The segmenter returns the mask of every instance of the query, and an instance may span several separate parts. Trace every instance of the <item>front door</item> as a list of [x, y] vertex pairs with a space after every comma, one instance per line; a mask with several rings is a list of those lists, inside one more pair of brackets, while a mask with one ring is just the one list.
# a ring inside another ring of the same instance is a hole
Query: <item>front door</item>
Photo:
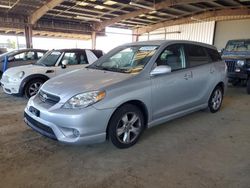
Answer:
[[[59, 75], [70, 71], [75, 70], [86, 67], [88, 64], [88, 62], [85, 54], [84, 51], [79, 51], [75, 52], [71, 51], [69, 52], [65, 52], [58, 65], [56, 68], [56, 74]], [[68, 64], [64, 67], [60, 66], [62, 65], [62, 61], [63, 61], [66, 60], [68, 61]]]
[[153, 114], [152, 119], [155, 120], [160, 118], [166, 116], [179, 112], [191, 106], [190, 101], [192, 101], [193, 95], [192, 87], [193, 85], [193, 74], [191, 70], [186, 67], [187, 65], [184, 50], [184, 46], [181, 44], [175, 44], [167, 47], [161, 54], [158, 58], [156, 62], [156, 66], [165, 65], [170, 66], [172, 70], [171, 73], [155, 76], [151, 77], [152, 85], [152, 112]]

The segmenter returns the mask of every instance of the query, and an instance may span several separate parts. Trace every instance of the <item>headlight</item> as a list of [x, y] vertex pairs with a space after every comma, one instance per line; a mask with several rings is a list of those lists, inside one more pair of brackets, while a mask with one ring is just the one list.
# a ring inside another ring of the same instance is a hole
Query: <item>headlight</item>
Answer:
[[10, 77], [9, 76], [9, 81], [12, 82], [17, 82], [24, 77], [25, 73], [26, 72], [22, 71], [20, 72], [19, 72], [14, 75]]
[[18, 78], [21, 79], [24, 77], [25, 73], [26, 72], [22, 71], [18, 73], [17, 74]]
[[237, 62], [237, 66], [241, 67], [244, 66], [245, 62], [244, 60], [238, 60]]
[[87, 92], [79, 94], [73, 97], [66, 102], [63, 106], [63, 108], [74, 109], [81, 108], [85, 108], [101, 100], [105, 97], [106, 93], [103, 91], [90, 91], [92, 92]]

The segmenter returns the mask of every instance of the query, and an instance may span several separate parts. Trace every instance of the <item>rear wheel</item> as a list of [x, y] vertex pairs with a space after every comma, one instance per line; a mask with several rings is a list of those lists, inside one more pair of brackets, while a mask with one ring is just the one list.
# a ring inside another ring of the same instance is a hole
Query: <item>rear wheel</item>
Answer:
[[108, 131], [111, 141], [116, 147], [121, 148], [127, 148], [133, 146], [138, 140], [144, 129], [144, 120], [143, 115], [139, 108], [133, 105], [129, 104], [126, 104], [121, 107], [117, 109], [117, 110], [113, 115], [110, 121]]
[[25, 97], [28, 99], [33, 96], [36, 95], [40, 88], [43, 84], [45, 81], [42, 79], [37, 78], [37, 79], [32, 80], [26, 84], [28, 85], [25, 86], [24, 93]]
[[248, 78], [247, 83], [247, 93], [250, 94], [250, 78]]
[[223, 100], [223, 91], [221, 87], [219, 86], [217, 86], [213, 91], [211, 95], [209, 100], [208, 105], [210, 112], [214, 113], [218, 111], [219, 111], [220, 108]]

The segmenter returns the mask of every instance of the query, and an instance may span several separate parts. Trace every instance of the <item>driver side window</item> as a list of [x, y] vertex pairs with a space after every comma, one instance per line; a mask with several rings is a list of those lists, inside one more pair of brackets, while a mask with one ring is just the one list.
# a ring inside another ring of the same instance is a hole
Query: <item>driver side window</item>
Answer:
[[173, 71], [174, 71], [186, 68], [185, 56], [184, 53], [183, 46], [179, 44], [174, 44], [176, 45], [171, 45], [166, 48], [160, 55], [156, 61], [157, 66], [164, 65], [170, 66], [172, 70]]
[[68, 61], [68, 65], [75, 65], [79, 64], [77, 57], [77, 54], [73, 52], [65, 52], [64, 56], [62, 60], [63, 62], [63, 60], [67, 60]]

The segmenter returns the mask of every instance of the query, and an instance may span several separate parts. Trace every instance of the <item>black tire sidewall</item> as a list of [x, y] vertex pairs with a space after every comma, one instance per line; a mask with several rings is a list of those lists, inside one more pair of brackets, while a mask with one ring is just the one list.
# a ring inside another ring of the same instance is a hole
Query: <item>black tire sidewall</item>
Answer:
[[[208, 106], [211, 113], [215, 113], [219, 111], [221, 107], [223, 100], [223, 91], [221, 87], [219, 86], [217, 86], [213, 91], [209, 99]], [[222, 97], [221, 103], [218, 109], [215, 110], [213, 107], [212, 100], [213, 96], [214, 98], [215, 92], [216, 91], [219, 89], [221, 91]]]
[[29, 89], [32, 84], [39, 82], [43, 84], [45, 81], [43, 79], [35, 78], [37, 79], [33, 79], [28, 82], [25, 86], [24, 90], [24, 94], [25, 98], [29, 99], [31, 97], [29, 93]]
[[[134, 105], [130, 104], [125, 104], [117, 109], [112, 116], [110, 120], [108, 128], [108, 132], [109, 138], [114, 145], [118, 148], [123, 149], [128, 148], [136, 144], [140, 137], [142, 133], [145, 128], [144, 122], [144, 118], [142, 113], [140, 109]], [[142, 128], [137, 138], [132, 142], [128, 144], [121, 143], [118, 139], [116, 133], [116, 131], [117, 125], [125, 113], [129, 113], [127, 112], [133, 112], [137, 114], [141, 121], [142, 127]]]
[[246, 85], [247, 89], [247, 93], [250, 94], [250, 78], [248, 78], [247, 83], [247, 87]]

